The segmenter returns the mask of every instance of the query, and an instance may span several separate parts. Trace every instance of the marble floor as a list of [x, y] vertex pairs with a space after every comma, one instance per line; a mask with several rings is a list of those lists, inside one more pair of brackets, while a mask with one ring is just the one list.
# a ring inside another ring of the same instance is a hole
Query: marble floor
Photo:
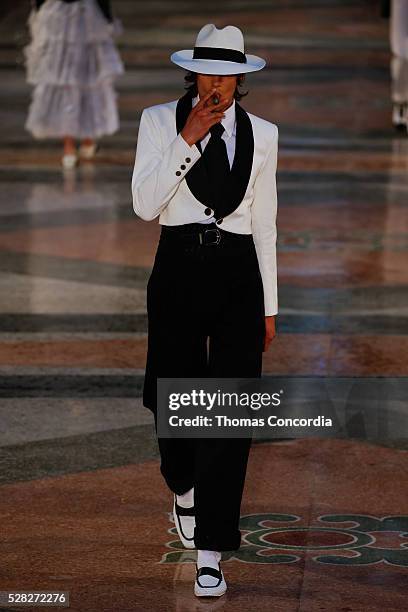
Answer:
[[[115, 0], [113, 8], [125, 27], [118, 45], [127, 70], [118, 82], [121, 130], [103, 141], [95, 159], [67, 173], [61, 170], [59, 141], [35, 141], [23, 128], [31, 91], [25, 80], [22, 49], [27, 40], [27, 2], [16, 0], [0, 8], [0, 69], [2, 77], [0, 153], [0, 590], [70, 591], [70, 608], [76, 612], [118, 611], [269, 610], [279, 612], [390, 612], [407, 610], [408, 552], [408, 410], [407, 405], [408, 341], [408, 133], [394, 129], [391, 120], [388, 20], [380, 17], [379, 3], [368, 0], [237, 0], [189, 2], [185, 0]], [[243, 107], [279, 125], [278, 196], [279, 311], [276, 337], [264, 357], [264, 374], [273, 377], [304, 377], [342, 382], [346, 378], [375, 395], [377, 388], [398, 389], [398, 399], [382, 415], [381, 427], [370, 433], [361, 428], [335, 439], [302, 438], [255, 442], [252, 446], [241, 516], [243, 544], [237, 553], [224, 553], [223, 567], [230, 589], [218, 602], [200, 602], [192, 593], [195, 554], [181, 549], [171, 516], [171, 495], [161, 479], [152, 419], [141, 401], [147, 341], [146, 288], [160, 231], [157, 222], [146, 223], [133, 214], [130, 185], [140, 114], [145, 106], [176, 99], [183, 93], [183, 73], [167, 59], [172, 50], [192, 47], [198, 29], [207, 22], [238, 25], [244, 30], [248, 51], [266, 57], [269, 67], [245, 81], [250, 93], [242, 102]]]

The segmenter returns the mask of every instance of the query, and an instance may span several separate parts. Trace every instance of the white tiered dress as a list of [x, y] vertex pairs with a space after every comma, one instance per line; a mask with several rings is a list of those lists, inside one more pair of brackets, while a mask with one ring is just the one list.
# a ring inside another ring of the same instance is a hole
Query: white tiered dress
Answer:
[[392, 55], [391, 62], [392, 90], [392, 101], [396, 103], [408, 104], [408, 0], [393, 0], [391, 6], [390, 29], [390, 39]]
[[80, 0], [69, 3], [58, 0], [47, 0], [38, 11], [32, 10], [28, 22], [32, 40], [24, 49], [27, 73], [27, 81], [35, 86], [25, 126], [36, 138], [53, 138], [67, 136], [96, 139], [101, 136], [114, 133], [119, 127], [116, 94], [113, 86], [115, 77], [123, 73], [123, 65], [114, 43], [114, 37], [120, 30], [120, 21], [109, 22], [104, 16], [95, 0]]

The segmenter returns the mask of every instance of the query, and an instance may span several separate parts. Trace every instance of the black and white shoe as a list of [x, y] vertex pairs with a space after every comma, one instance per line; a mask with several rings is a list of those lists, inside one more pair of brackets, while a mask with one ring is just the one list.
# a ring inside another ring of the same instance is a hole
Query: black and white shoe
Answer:
[[[220, 565], [218, 570], [212, 567], [204, 567], [198, 568], [196, 564], [196, 576], [194, 588], [194, 594], [197, 596], [221, 596], [227, 591], [227, 587]], [[216, 579], [212, 585], [208, 585], [208, 579], [203, 583], [204, 576], [210, 576]]]
[[173, 514], [174, 520], [179, 537], [185, 548], [191, 549], [195, 549], [194, 537], [195, 521], [195, 510], [194, 506], [187, 508], [182, 507], [178, 505], [176, 496], [174, 493], [173, 510]]
[[408, 103], [398, 103], [394, 102], [392, 110], [392, 122], [393, 126], [397, 129], [408, 129]]

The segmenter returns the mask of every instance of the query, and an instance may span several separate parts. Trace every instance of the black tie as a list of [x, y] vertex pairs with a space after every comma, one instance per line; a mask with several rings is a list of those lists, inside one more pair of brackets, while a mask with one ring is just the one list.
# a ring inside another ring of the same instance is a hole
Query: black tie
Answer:
[[220, 215], [219, 208], [222, 203], [223, 197], [223, 191], [226, 187], [227, 180], [230, 173], [230, 167], [227, 153], [226, 144], [222, 136], [224, 128], [220, 123], [216, 123], [210, 128], [211, 136], [205, 147], [203, 154], [203, 158], [211, 184], [215, 200], [213, 206], [217, 219]]

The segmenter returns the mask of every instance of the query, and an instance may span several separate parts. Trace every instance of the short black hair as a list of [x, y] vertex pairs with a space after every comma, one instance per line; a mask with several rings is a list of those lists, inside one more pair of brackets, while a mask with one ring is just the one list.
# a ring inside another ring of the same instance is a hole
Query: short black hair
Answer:
[[[187, 73], [184, 78], [185, 82], [185, 89], [191, 92], [192, 96], [194, 97], [198, 95], [197, 80], [197, 73], [191, 71], [187, 71]], [[241, 85], [245, 78], [245, 75], [241, 75], [237, 75], [237, 83], [234, 95], [235, 100], [239, 101], [244, 96], [248, 95], [248, 91], [244, 92], [240, 92], [239, 89]]]

